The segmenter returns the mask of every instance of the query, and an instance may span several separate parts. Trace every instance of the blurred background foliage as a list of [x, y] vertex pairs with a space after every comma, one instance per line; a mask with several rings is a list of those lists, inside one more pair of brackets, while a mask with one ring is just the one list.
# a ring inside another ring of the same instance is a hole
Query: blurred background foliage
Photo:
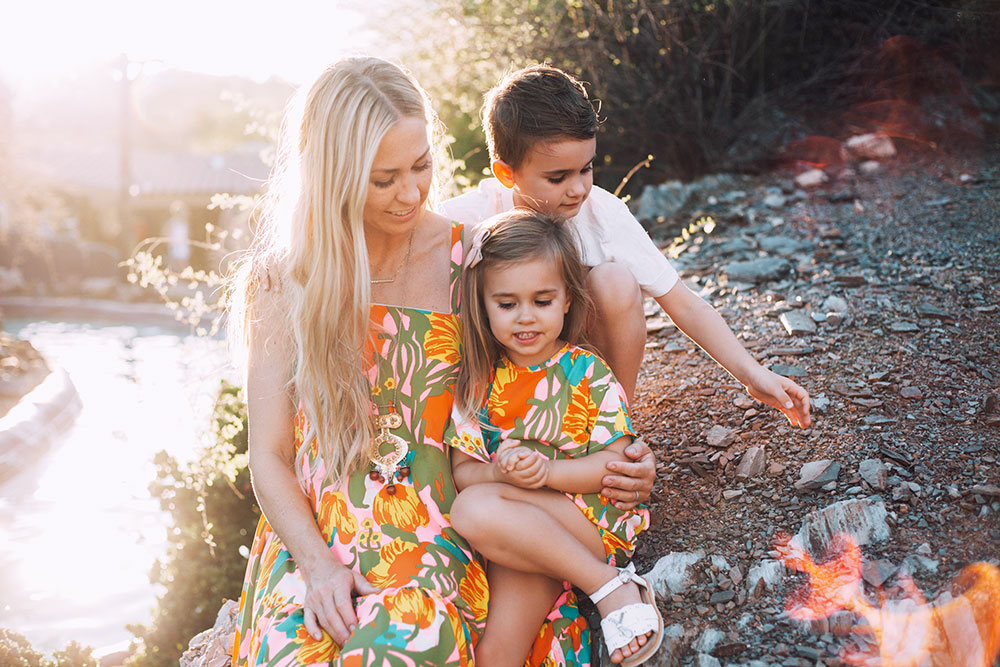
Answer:
[[947, 94], [967, 98], [966, 81], [995, 88], [1000, 81], [995, 45], [1000, 43], [1000, 8], [993, 0], [841, 0], [837, 2], [810, 0], [510, 0], [500, 3], [483, 0], [403, 0], [373, 22], [400, 50], [399, 56], [431, 94], [451, 137], [459, 190], [479, 180], [489, 164], [478, 116], [482, 95], [506, 70], [545, 61], [584, 79], [605, 120], [599, 135], [597, 182], [612, 191], [632, 167], [652, 153], [651, 168], [638, 173], [630, 189], [672, 178], [691, 179], [709, 172], [755, 170], [771, 165], [785, 143], [808, 134], [844, 132], [850, 125], [864, 125], [857, 108], [883, 100]]
[[125, 663], [132, 667], [174, 667], [193, 636], [213, 625], [222, 602], [227, 599], [239, 599], [249, 549], [260, 512], [254, 500], [247, 461], [246, 409], [237, 387], [223, 381], [214, 410], [210, 442], [195, 462], [183, 466], [164, 451], [156, 457], [157, 478], [150, 487], [151, 493], [172, 516], [168, 553], [165, 560], [156, 564], [151, 574], [151, 582], [165, 586], [149, 624], [129, 626], [136, 639], [133, 655]]

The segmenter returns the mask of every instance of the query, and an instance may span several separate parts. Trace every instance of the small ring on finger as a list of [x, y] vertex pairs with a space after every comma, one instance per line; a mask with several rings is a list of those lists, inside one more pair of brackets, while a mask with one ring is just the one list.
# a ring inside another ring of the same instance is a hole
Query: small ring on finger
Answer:
[[635, 499], [634, 502], [637, 503], [639, 502], [639, 495], [637, 490], [634, 490], [635, 495]]

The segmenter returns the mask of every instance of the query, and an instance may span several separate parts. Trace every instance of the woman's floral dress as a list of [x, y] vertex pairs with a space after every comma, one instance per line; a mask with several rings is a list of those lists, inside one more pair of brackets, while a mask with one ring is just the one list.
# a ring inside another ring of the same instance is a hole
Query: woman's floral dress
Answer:
[[[337, 488], [324, 483], [324, 467], [314, 444], [303, 462], [308, 496], [322, 534], [340, 562], [358, 571], [383, 591], [357, 599], [358, 628], [341, 648], [327, 634], [315, 641], [305, 629], [303, 619], [304, 581], [287, 549], [263, 517], [257, 528], [241, 596], [233, 663], [239, 665], [295, 666], [300, 665], [472, 665], [473, 647], [483, 629], [489, 597], [483, 563], [451, 526], [448, 513], [456, 495], [446, 443], [460, 352], [460, 324], [457, 314], [457, 284], [462, 258], [462, 227], [453, 224], [451, 252], [451, 312], [443, 313], [375, 304], [370, 311], [376, 338], [369, 350], [374, 404], [395, 402], [404, 424], [393, 432], [407, 440], [411, 453], [409, 478], [396, 481], [391, 495], [387, 484], [370, 478], [368, 469], [357, 471]], [[301, 447], [306, 423], [301, 413], [296, 420], [296, 445]]]
[[[552, 358], [538, 365], [527, 367], [517, 366], [504, 357], [497, 369], [477, 425], [455, 413], [456, 446], [479, 460], [490, 461], [502, 440], [513, 439], [553, 460], [579, 457], [598, 451], [623, 436], [633, 435], [625, 394], [608, 367], [599, 357], [578, 347], [565, 344]], [[579, 614], [576, 595], [568, 583], [541, 630], [528, 665], [554, 664], [585, 665], [589, 663], [590, 645], [586, 622]], [[567, 495], [599, 530], [610, 564], [623, 565], [632, 555], [636, 535], [649, 526], [649, 513], [645, 508], [629, 511], [619, 509], [598, 493]], [[481, 432], [486, 442], [477, 440]]]

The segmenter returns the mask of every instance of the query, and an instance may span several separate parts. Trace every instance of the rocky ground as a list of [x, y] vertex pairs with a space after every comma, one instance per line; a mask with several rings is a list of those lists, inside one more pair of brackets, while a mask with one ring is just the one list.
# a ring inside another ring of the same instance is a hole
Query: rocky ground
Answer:
[[[753, 401], [731, 377], [650, 307], [650, 336], [635, 403], [634, 421], [657, 453], [659, 469], [652, 504], [652, 525], [636, 552], [639, 572], [653, 569], [669, 634], [658, 664], [839, 665], [851, 658], [843, 649], [879, 654], [872, 633], [849, 630], [860, 617], [845, 611], [809, 624], [791, 619], [785, 603], [806, 578], [782, 566], [774, 544], [780, 532], [799, 533], [817, 561], [832, 543], [832, 534], [844, 529], [862, 544], [865, 601], [903, 598], [907, 571], [929, 600], [945, 590], [964, 566], [977, 561], [1000, 562], [1000, 162], [997, 149], [960, 159], [933, 152], [901, 153], [880, 162], [826, 168], [827, 182], [801, 189], [793, 180], [794, 173], [712, 178], [701, 186], [666, 185], [642, 200], [644, 218], [662, 207], [662, 221], [650, 225], [653, 236], [672, 237], [679, 225], [708, 214], [716, 222], [675, 243], [676, 265], [689, 285], [717, 308], [760, 362], [806, 386], [813, 399], [813, 426], [805, 431], [790, 427], [777, 412]], [[996, 624], [1000, 602], [987, 613]], [[933, 664], [958, 664], [953, 655]], [[932, 637], [926, 627], [915, 638]], [[885, 641], [894, 629], [882, 626]]]
[[40, 383], [49, 372], [46, 362], [28, 341], [21, 340], [0, 329], [0, 417], [4, 416], [18, 401], [21, 397]]

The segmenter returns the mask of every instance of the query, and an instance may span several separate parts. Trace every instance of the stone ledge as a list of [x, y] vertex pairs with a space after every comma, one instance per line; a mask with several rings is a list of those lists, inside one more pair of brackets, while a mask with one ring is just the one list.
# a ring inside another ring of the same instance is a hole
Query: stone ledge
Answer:
[[132, 324], [158, 326], [175, 328], [187, 326], [176, 320], [174, 313], [161, 303], [126, 303], [101, 299], [49, 297], [9, 297], [0, 297], [0, 309], [6, 317], [22, 318], [27, 317], [36, 318], [41, 315], [57, 319], [104, 319]]
[[56, 367], [37, 386], [22, 397], [0, 420], [0, 483], [8, 481], [33, 464], [50, 450], [55, 440], [73, 424], [82, 406], [81, 401], [76, 389], [65, 370]]

